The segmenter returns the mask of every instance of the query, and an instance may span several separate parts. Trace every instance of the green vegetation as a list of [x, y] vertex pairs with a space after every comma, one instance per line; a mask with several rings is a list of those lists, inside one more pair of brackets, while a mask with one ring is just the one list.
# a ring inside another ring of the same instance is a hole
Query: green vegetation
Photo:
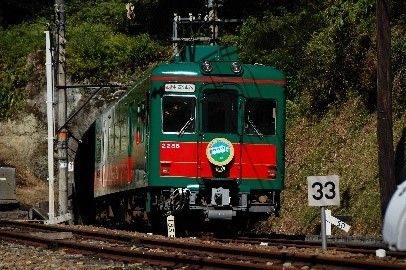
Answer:
[[[275, 66], [286, 73], [288, 84], [288, 116], [286, 189], [283, 194], [282, 217], [271, 220], [273, 229], [289, 232], [314, 232], [318, 230], [318, 209], [307, 207], [307, 197], [306, 176], [311, 175], [338, 174], [341, 180], [342, 206], [333, 209], [333, 214], [352, 214], [352, 233], [365, 234], [379, 234], [381, 224], [377, 170], [376, 117], [376, 32], [374, 0], [326, 1], [284, 1], [278, 4], [260, 0], [252, 1], [233, 0], [225, 1], [224, 13], [229, 18], [241, 17], [245, 19], [243, 24], [234, 32], [225, 33], [222, 42], [240, 47], [242, 61]], [[126, 16], [125, 4], [129, 1], [113, 0], [98, 0], [87, 2], [73, 0], [67, 2], [67, 67], [69, 79], [76, 83], [87, 82], [131, 82], [152, 63], [167, 59], [170, 53], [171, 20], [173, 11], [186, 16], [187, 12], [202, 13], [200, 1], [184, 1], [142, 0], [135, 2], [135, 19], [130, 21]], [[27, 107], [26, 99], [44, 88], [45, 73], [44, 60], [44, 31], [48, 22], [53, 27], [54, 15], [52, 1], [18, 1], [4, 0], [0, 7], [0, 120], [8, 119]], [[391, 2], [392, 60], [394, 124], [394, 145], [397, 150], [397, 159], [404, 163], [404, 148], [406, 120], [404, 113], [406, 101], [406, 1], [395, 0]]]
[[[259, 62], [276, 66], [287, 73], [289, 89], [288, 95], [291, 100], [298, 104], [299, 113], [309, 116], [324, 114], [330, 107], [341, 104], [354, 96], [360, 96], [362, 101], [370, 111], [374, 111], [376, 102], [376, 52], [375, 39], [376, 33], [374, 0], [365, 0], [361, 1], [337, 1], [320, 3], [317, 7], [305, 6], [293, 12], [283, 11], [282, 15], [268, 10], [263, 17], [250, 17], [244, 24], [241, 30], [239, 43], [244, 59], [251, 62]], [[405, 84], [404, 74], [405, 60], [405, 33], [406, 29], [405, 16], [398, 13], [398, 17], [393, 18], [394, 23], [392, 33], [393, 77], [397, 78], [399, 86], [395, 85], [395, 94], [400, 98], [395, 100], [397, 113], [403, 112], [404, 105], [405, 88], [400, 86]]]
[[11, 116], [17, 111], [23, 108], [25, 100], [28, 94], [25, 88], [32, 78], [34, 70], [33, 62], [29, 60], [35, 55], [39, 54], [39, 50], [43, 44], [43, 38], [42, 40], [43, 30], [40, 23], [30, 24], [26, 23], [14, 26], [6, 30], [0, 28], [0, 115], [0, 120]]
[[74, 81], [80, 81], [87, 80], [93, 82], [114, 81], [127, 82], [133, 77], [136, 72], [144, 70], [151, 63], [164, 58], [166, 54], [164, 48], [154, 41], [146, 34], [141, 34], [135, 37], [132, 37], [112, 32], [110, 28], [101, 24], [90, 24], [86, 23], [77, 27], [74, 32], [70, 35], [70, 47], [68, 50], [68, 56], [70, 60], [68, 63], [68, 69]]
[[[152, 39], [148, 33], [128, 33], [124, 27], [128, 22], [125, 11], [125, 4], [118, 1], [100, 1], [99, 5], [81, 5], [73, 1], [71, 6], [67, 5], [67, 12], [77, 9], [77, 13], [67, 16], [67, 28], [66, 32], [67, 44], [67, 74], [70, 80], [77, 82], [87, 81], [91, 83], [118, 82], [128, 82], [134, 80], [138, 74], [152, 63], [168, 58], [168, 46], [161, 45], [161, 42]], [[38, 90], [27, 89], [28, 83], [37, 85], [44, 81], [45, 71], [44, 63], [40, 60], [45, 59], [45, 37], [44, 32], [52, 17], [49, 11], [49, 19], [35, 17], [32, 21], [14, 25], [4, 21], [3, 29], [0, 25], [0, 82], [0, 120], [7, 119], [24, 108], [28, 97]], [[0, 12], [0, 24], [7, 16], [2, 17]]]

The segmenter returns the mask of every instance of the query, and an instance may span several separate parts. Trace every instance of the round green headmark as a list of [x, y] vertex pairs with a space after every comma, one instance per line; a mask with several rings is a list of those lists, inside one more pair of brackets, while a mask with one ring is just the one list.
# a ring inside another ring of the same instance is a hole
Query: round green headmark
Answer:
[[226, 165], [230, 163], [234, 156], [234, 149], [232, 143], [228, 140], [224, 138], [215, 138], [209, 142], [206, 148], [206, 155], [209, 161], [213, 164], [218, 166], [222, 166]]

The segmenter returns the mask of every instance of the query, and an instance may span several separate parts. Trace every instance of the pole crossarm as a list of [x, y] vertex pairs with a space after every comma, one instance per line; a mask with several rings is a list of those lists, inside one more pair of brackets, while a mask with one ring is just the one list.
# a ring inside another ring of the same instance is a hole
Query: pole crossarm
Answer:
[[132, 85], [120, 84], [91, 84], [81, 85], [77, 84], [79, 85], [65, 85], [67, 86], [61, 85], [56, 85], [55, 88], [60, 89], [64, 88], [62, 89], [81, 88], [100, 88], [98, 87], [105, 88], [127, 88]]

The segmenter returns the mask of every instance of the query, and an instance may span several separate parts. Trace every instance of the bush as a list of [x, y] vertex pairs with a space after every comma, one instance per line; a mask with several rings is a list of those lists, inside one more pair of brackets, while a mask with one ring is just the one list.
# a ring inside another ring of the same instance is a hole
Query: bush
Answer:
[[240, 33], [239, 44], [243, 61], [254, 63], [256, 62], [277, 67], [286, 74], [288, 86], [288, 98], [293, 101], [302, 95], [302, 85], [305, 75], [302, 71], [305, 67], [306, 63], [305, 52], [305, 46], [311, 36], [313, 30], [321, 26], [316, 15], [305, 10], [294, 13], [288, 13], [286, 12], [281, 15], [275, 15], [269, 12], [262, 18], [254, 18], [252, 17], [245, 21]]
[[124, 28], [129, 21], [126, 16], [126, 9], [125, 5], [130, 1], [112, 0], [103, 0], [101, 1], [93, 1], [90, 3], [86, 3], [82, 1], [72, 1], [67, 3], [68, 7], [67, 10], [70, 14], [67, 18], [71, 25], [75, 26], [84, 23], [95, 25], [102, 25], [106, 26], [110, 28], [114, 31], [118, 31]]
[[374, 0], [364, 0], [360, 1], [337, 1], [333, 3], [321, 3], [312, 7], [308, 6], [303, 6], [295, 12], [268, 13], [262, 18], [249, 18], [244, 24], [240, 33], [239, 46], [242, 51], [243, 60], [250, 62], [258, 62], [269, 65], [275, 66], [285, 72], [288, 85], [288, 98], [296, 101], [306, 97], [301, 107], [303, 112], [309, 115], [323, 114], [331, 107], [345, 102], [349, 96], [360, 95], [365, 103], [371, 110], [375, 109], [376, 99], [376, 53], [374, 43], [375, 38], [374, 5]]
[[[371, 106], [370, 100], [375, 94], [375, 67], [374, 62], [368, 60], [371, 52], [375, 53], [372, 44], [375, 25], [373, 22], [373, 1], [371, 0], [352, 2], [351, 1], [343, 2], [339, 1], [337, 4], [329, 6], [321, 13], [324, 20], [325, 27], [315, 31], [311, 38], [306, 45], [306, 63], [305, 72], [309, 81], [305, 84], [305, 91], [309, 92], [313, 99], [312, 106], [314, 112], [323, 112], [330, 106], [336, 103], [341, 103], [347, 100], [348, 95], [354, 92], [362, 96], [364, 101], [367, 105]], [[373, 102], [373, 106], [377, 102]]]
[[44, 45], [45, 36], [43, 32], [45, 24], [40, 22], [33, 24], [23, 24], [11, 27], [5, 30], [4, 29], [0, 29], [0, 110], [0, 120], [8, 117], [12, 115], [23, 107], [27, 93], [25, 92], [25, 88], [32, 75], [32, 64], [28, 61], [30, 53], [43, 49]]
[[126, 81], [137, 71], [145, 68], [151, 63], [162, 59], [166, 56], [165, 52], [165, 48], [154, 41], [146, 34], [142, 34], [136, 37], [130, 37], [123, 34], [114, 33], [110, 27], [102, 24], [94, 24], [84, 23], [77, 27], [72, 27], [67, 46], [68, 58], [68, 71], [74, 81], [81, 81], [86, 80], [90, 81], [105, 82], [112, 80]]

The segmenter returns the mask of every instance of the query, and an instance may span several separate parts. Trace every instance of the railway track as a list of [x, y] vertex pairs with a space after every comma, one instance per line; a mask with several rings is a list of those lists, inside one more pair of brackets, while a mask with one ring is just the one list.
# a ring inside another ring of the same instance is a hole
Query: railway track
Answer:
[[[279, 247], [280, 246], [300, 248], [321, 248], [321, 238], [314, 236], [310, 237], [302, 236], [304, 237], [284, 238], [275, 238], [271, 236], [267, 237], [259, 237], [251, 236], [249, 237], [225, 238], [211, 238], [214, 240], [224, 243], [233, 243], [254, 245], [271, 246]], [[375, 255], [377, 249], [384, 249], [387, 256], [398, 258], [406, 258], [406, 252], [402, 252], [387, 250], [387, 246], [382, 242], [374, 240], [357, 238], [356, 240], [345, 240], [345, 241], [333, 238], [328, 240], [328, 248], [338, 251], [353, 253], [358, 253], [366, 255]]]
[[275, 246], [263, 246], [248, 244], [237, 244], [232, 242], [227, 244], [216, 241], [205, 241], [197, 239], [171, 239], [160, 236], [154, 236], [138, 233], [87, 227], [52, 225], [47, 225], [32, 223], [9, 221], [0, 221], [0, 235], [3, 240], [19, 241], [33, 245], [39, 245], [51, 248], [59, 248], [66, 249], [83, 254], [90, 254], [109, 259], [117, 260], [128, 263], [135, 262], [156, 267], [163, 267], [178, 268], [187, 267], [237, 269], [280, 269], [288, 267], [299, 269], [307, 267], [314, 269], [325, 269], [329, 268], [342, 269], [352, 268], [357, 269], [406, 269], [406, 264], [404, 260], [393, 257], [387, 257], [383, 259], [378, 259], [372, 256], [358, 253], [354, 254], [341, 251], [322, 251], [315, 249], [294, 246], [288, 247], [283, 245]]

